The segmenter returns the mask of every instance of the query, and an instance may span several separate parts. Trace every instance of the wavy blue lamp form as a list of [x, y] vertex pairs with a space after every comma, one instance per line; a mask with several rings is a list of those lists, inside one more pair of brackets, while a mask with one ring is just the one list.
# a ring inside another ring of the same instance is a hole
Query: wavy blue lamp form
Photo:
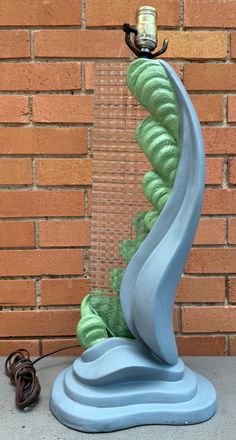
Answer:
[[[82, 320], [78, 327], [78, 333], [85, 347], [89, 347], [71, 366], [60, 373], [53, 384], [50, 404], [53, 414], [64, 424], [74, 429], [89, 432], [105, 432], [146, 424], [170, 424], [179, 425], [200, 423], [212, 417], [216, 410], [216, 393], [213, 385], [206, 379], [190, 370], [178, 356], [172, 322], [173, 305], [178, 284], [195, 235], [200, 215], [204, 189], [204, 173], [205, 169], [203, 140], [197, 115], [185, 89], [175, 72], [166, 61], [150, 59], [166, 51], [168, 42], [164, 41], [163, 48], [155, 54], [151, 53], [155, 46], [155, 31], [150, 39], [150, 31], [143, 29], [140, 22], [136, 29], [125, 23], [126, 42], [139, 58], [130, 64], [127, 74], [127, 80], [131, 93], [151, 114], [136, 129], [137, 142], [152, 164], [153, 169], [143, 177], [143, 191], [154, 208], [142, 217], [143, 227], [147, 231], [146, 237], [132, 257], [124, 273], [120, 291], [120, 301], [126, 324], [134, 339], [127, 337], [107, 337], [103, 330], [91, 327], [91, 322], [102, 319], [90, 311], [87, 297], [82, 305]], [[152, 7], [144, 7], [139, 9], [139, 15], [151, 15], [151, 27], [155, 14]], [[131, 40], [130, 33], [135, 33], [135, 45]], [[83, 337], [87, 330], [90, 338]], [[148, 19], [143, 22], [148, 26]]]

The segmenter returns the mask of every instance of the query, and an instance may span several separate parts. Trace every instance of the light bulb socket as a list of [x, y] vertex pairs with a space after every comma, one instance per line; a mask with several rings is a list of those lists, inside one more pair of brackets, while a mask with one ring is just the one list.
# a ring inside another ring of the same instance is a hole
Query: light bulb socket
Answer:
[[136, 25], [137, 33], [135, 36], [135, 43], [136, 47], [142, 51], [148, 51], [152, 52], [157, 46], [157, 17], [156, 8], [149, 6], [141, 6], [136, 12]]

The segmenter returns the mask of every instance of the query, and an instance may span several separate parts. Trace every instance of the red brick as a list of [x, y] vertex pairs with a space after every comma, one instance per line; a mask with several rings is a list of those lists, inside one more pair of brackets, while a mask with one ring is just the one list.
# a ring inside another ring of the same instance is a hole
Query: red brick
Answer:
[[7, 356], [13, 352], [20, 349], [24, 348], [25, 349], [29, 352], [31, 356], [35, 356], [39, 355], [39, 341], [37, 340], [29, 340], [15, 339], [17, 340], [9, 339], [3, 339], [1, 340], [0, 341], [0, 355], [3, 356]]
[[236, 96], [229, 96], [227, 102], [228, 100], [228, 122], [235, 122], [236, 120]]
[[232, 273], [236, 273], [236, 248], [195, 248], [192, 249], [187, 262], [185, 269], [185, 273], [206, 273], [211, 274]]
[[224, 244], [225, 240], [225, 221], [226, 220], [217, 218], [205, 219], [204, 218], [200, 220], [196, 236], [194, 240], [194, 244]]
[[235, 157], [231, 157], [230, 159], [229, 157], [229, 172], [228, 179], [229, 183], [234, 184], [236, 183], [236, 159]]
[[233, 218], [229, 219], [228, 220], [228, 243], [231, 244], [236, 244], [236, 219], [231, 219]]
[[92, 159], [64, 159], [40, 159], [36, 161], [36, 170], [37, 184], [41, 186], [50, 185], [92, 185]]
[[35, 280], [0, 280], [0, 306], [31, 306], [35, 305]]
[[[58, 57], [109, 58], [128, 58], [130, 53], [124, 42], [124, 35], [118, 30], [40, 30], [35, 32], [35, 53], [37, 57]], [[179, 31], [165, 31], [159, 31], [159, 39], [161, 42], [164, 38], [168, 38], [170, 42], [168, 53], [163, 55], [163, 57], [174, 58], [199, 59], [224, 59], [227, 54], [227, 34], [224, 32], [214, 32], [201, 31], [180, 33]], [[87, 44], [88, 39], [90, 44]], [[106, 44], [109, 40], [109, 45]]]
[[[136, 11], [138, 8], [144, 4], [142, 0], [136, 0], [132, 1], [122, 0], [113, 3], [111, 8], [110, 0], [86, 0], [86, 22], [87, 26], [119, 26], [125, 22], [134, 23]], [[158, 26], [178, 26], [179, 22], [179, 2], [176, 0], [163, 0], [159, 1], [157, 6], [157, 1], [151, 0], [147, 5], [157, 7], [158, 17]]]
[[1, 63], [0, 90], [7, 91], [15, 91], [22, 90], [26, 91], [55, 90], [77, 90], [81, 88], [81, 63], [77, 62], [57, 63], [29, 63], [26, 62], [22, 63]]
[[196, 303], [198, 302], [203, 303], [220, 302], [224, 302], [225, 296], [225, 282], [224, 277], [186, 277], [186, 276], [181, 279], [177, 292], [176, 302], [187, 302]]
[[32, 159], [16, 159], [0, 158], [0, 185], [26, 185], [32, 183]]
[[184, 5], [184, 15], [185, 19], [184, 24], [188, 27], [210, 27], [235, 28], [236, 12], [236, 1], [234, 0], [227, 1], [223, 0], [198, 0], [197, 2], [192, 0], [185, 0]]
[[47, 1], [37, 0], [22, 0], [19, 5], [19, 0], [2, 0], [1, 5], [0, 26], [50, 26], [73, 25], [80, 25], [80, 0], [51, 0]]
[[95, 63], [91, 62], [87, 62], [86, 64], [85, 62], [85, 89], [88, 90], [94, 90], [94, 75]]
[[[66, 58], [61, 62], [12, 63], [3, 62], [0, 81], [0, 91], [75, 90], [81, 88], [80, 63], [68, 61], [70, 57], [81, 57], [89, 61], [83, 62], [85, 69], [85, 89], [91, 91], [94, 87], [93, 71], [95, 58], [130, 58], [130, 52], [125, 46], [123, 33], [119, 30], [71, 29], [56, 29], [34, 30], [36, 53], [49, 53], [48, 57]], [[81, 182], [82, 173], [76, 174], [78, 160], [70, 156], [87, 153], [86, 127], [54, 127], [0, 127], [0, 154], [51, 155], [68, 154], [69, 158], [36, 158], [36, 171], [39, 185], [86, 185], [91, 183], [91, 173], [88, 181]], [[69, 217], [84, 215], [84, 192], [66, 189], [62, 191], [58, 188], [53, 191], [37, 190], [0, 191], [0, 217], [68, 217], [62, 220], [57, 219], [40, 222], [41, 247], [68, 247], [89, 245], [87, 230], [79, 231], [78, 226], [89, 224], [83, 219], [72, 221]], [[23, 270], [36, 271], [36, 275], [27, 274], [22, 276], [37, 276], [45, 273], [44, 269], [52, 271], [51, 275], [63, 278], [42, 279], [42, 305], [47, 306], [77, 306], [89, 288], [89, 281], [78, 277], [78, 264], [75, 257], [64, 252], [78, 251], [74, 249], [40, 249], [19, 251], [0, 251], [0, 271]], [[196, 88], [189, 90], [222, 91], [218, 94], [193, 95], [193, 100], [202, 122], [221, 122], [223, 118], [223, 94], [226, 89], [231, 94], [236, 90], [235, 65], [213, 63], [208, 64], [194, 63], [184, 69], [197, 69], [190, 79]], [[202, 30], [184, 32], [161, 30], [159, 34], [159, 47], [164, 37], [170, 37], [170, 49], [166, 56], [172, 59], [223, 59], [226, 55], [226, 32]], [[41, 94], [33, 97], [34, 107], [37, 111], [35, 122], [52, 123], [93, 123], [92, 104], [88, 112], [80, 98], [93, 100], [91, 94], [85, 95]], [[20, 20], [11, 26], [25, 25], [21, 19], [29, 20], [28, 26], [53, 26], [74, 25], [69, 20], [78, 20], [80, 6], [75, 12], [63, 0], [61, 9], [55, 0], [50, 0], [49, 5], [31, 1], [31, 10], [17, 10], [9, 25], [15, 20]], [[214, 277], [212, 270], [209, 277], [184, 277], [176, 301], [189, 302], [224, 303], [224, 276]], [[213, 263], [217, 274], [236, 274], [233, 266], [235, 259], [234, 248], [208, 248], [194, 248], [190, 256], [191, 270], [202, 268], [205, 274]], [[86, 26], [117, 26], [121, 24], [119, 16], [130, 14], [137, 7], [138, 0], [127, 6], [124, 0], [115, 7], [116, 15], [110, 6], [105, 17], [102, 13], [107, 1], [86, 0]], [[34, 246], [33, 220], [17, 222], [0, 221], [0, 246], [9, 247]], [[225, 349], [225, 336], [177, 336], [181, 354], [203, 354], [222, 355]], [[203, 129], [208, 154], [220, 155], [235, 154], [236, 140], [234, 127], [220, 127], [210, 126]], [[236, 197], [235, 188], [207, 188], [203, 210], [204, 214], [236, 214]], [[57, 317], [59, 331], [54, 334], [55, 324], [47, 326], [48, 318], [35, 318], [32, 314], [30, 321], [36, 322], [38, 334], [45, 329], [47, 338], [43, 344], [43, 350], [57, 348], [63, 343], [73, 342], [78, 316], [71, 334], [60, 329], [65, 322]], [[196, 244], [215, 245], [224, 243], [224, 218], [202, 218], [195, 240]], [[179, 4], [176, 0], [159, 0], [158, 5], [160, 12], [157, 23], [162, 26], [178, 26]], [[9, 280], [13, 283], [31, 281], [31, 293], [16, 294], [17, 290], [3, 289], [2, 294], [10, 306], [33, 306], [35, 302], [34, 280]], [[206, 183], [212, 185], [222, 185], [224, 157], [207, 157]], [[19, 30], [2, 31], [7, 39], [7, 31], [16, 44], [6, 41], [1, 49], [20, 57], [29, 56], [29, 30], [23, 31], [28, 43], [22, 51], [23, 55], [17, 55], [22, 39], [13, 37], [13, 32], [20, 34]], [[7, 165], [4, 157], [0, 161], [0, 185], [13, 185], [18, 175], [7, 166], [1, 171], [1, 163]], [[19, 329], [14, 330], [16, 338], [9, 341], [21, 338], [30, 342], [22, 332], [23, 314], [29, 312], [22, 312]], [[77, 272], [67, 274], [77, 278], [65, 278], [66, 273], [54, 273], [54, 269], [65, 270], [65, 264], [70, 268], [76, 268]], [[0, 23], [9, 17], [5, 12], [17, 0], [4, 1], [4, 12], [0, 19]], [[229, 240], [234, 244], [233, 219], [229, 219]], [[234, 185], [233, 166], [234, 157], [230, 163], [229, 183]], [[88, 197], [86, 211], [91, 215], [91, 191], [86, 190]], [[7, 114], [14, 118], [20, 112], [14, 104]], [[178, 319], [179, 310], [174, 308], [175, 329], [180, 331]], [[230, 276], [228, 298], [233, 303], [234, 295]], [[4, 99], [29, 99], [25, 96], [2, 95]], [[225, 309], [222, 303], [217, 313], [221, 320]], [[235, 42], [236, 31], [231, 38], [233, 57]], [[31, 224], [31, 236], [27, 235], [26, 223]], [[198, 15], [194, 19], [203, 21], [209, 18]], [[18, 123], [17, 120], [0, 120], [0, 122]], [[27, 174], [20, 167], [21, 176], [27, 179]], [[221, 18], [215, 15], [212, 19], [213, 24]], [[57, 252], [57, 258], [52, 254], [43, 254], [49, 251]], [[204, 83], [206, 88], [197, 87], [196, 83]], [[229, 20], [228, 9], [225, 13], [225, 21]], [[90, 24], [90, 20], [96, 20], [99, 24]], [[8, 318], [2, 321], [6, 329]], [[2, 117], [8, 106], [3, 106]], [[24, 113], [25, 120], [19, 122], [30, 122]], [[28, 184], [19, 180], [15, 184]], [[79, 263], [83, 272], [81, 255]], [[41, 310], [34, 313], [53, 312]], [[10, 327], [14, 321], [11, 314]], [[180, 72], [180, 63], [175, 66]], [[43, 255], [38, 259], [38, 251]], [[38, 341], [34, 341], [38, 351]], [[26, 234], [21, 232], [25, 226]], [[85, 255], [87, 268], [87, 249]], [[79, 1], [72, 0], [78, 5]], [[107, 41], [111, 42], [108, 48]]]
[[204, 200], [202, 214], [235, 214], [236, 210], [236, 189], [215, 189], [207, 188], [205, 192], [205, 196]]
[[[209, 64], [195, 63], [190, 64], [184, 64], [184, 83], [185, 87], [189, 90], [226, 91], [231, 91], [236, 90], [236, 64], [217, 64], [213, 63]], [[214, 35], [214, 32], [211, 33]]]
[[234, 59], [236, 58], [236, 32], [232, 32], [231, 35], [230, 40], [231, 38], [231, 58]]
[[232, 277], [230, 277], [228, 283], [229, 302], [236, 303], [236, 278]]
[[72, 220], [58, 220], [54, 221], [42, 221], [39, 223], [39, 227], [40, 247], [62, 247], [85, 246], [90, 246], [90, 221]]
[[69, 29], [65, 30], [59, 29], [61, 30], [41, 30], [35, 31], [35, 51], [36, 57], [63, 57], [102, 58], [118, 58], [122, 57], [129, 58], [130, 53], [124, 41], [124, 33], [120, 30], [81, 30]]
[[236, 336], [230, 336], [229, 341], [229, 345], [230, 353], [228, 353], [232, 356], [236, 356]]
[[[42, 342], [42, 354], [46, 354], [53, 351], [60, 349], [64, 347], [67, 347], [80, 344], [76, 338], [72, 339], [73, 338], [66, 338], [68, 339], [63, 338], [59, 339], [58, 338], [56, 339], [44, 339]], [[83, 348], [79, 346], [79, 347], [63, 350], [55, 354], [54, 356], [78, 356], [83, 352]]]
[[207, 158], [206, 161], [206, 184], [222, 184], [224, 179], [224, 158]]
[[218, 122], [223, 121], [224, 115], [224, 95], [196, 95], [192, 94], [190, 97], [195, 107], [198, 114], [199, 120], [202, 122]]
[[20, 127], [0, 127], [0, 154], [78, 154], [83, 154], [87, 153], [87, 133], [85, 127], [72, 128], [70, 127], [59, 128], [49, 127], [26, 128]]
[[201, 130], [203, 131], [204, 140], [206, 148], [206, 154], [235, 154], [236, 144], [236, 128], [222, 127], [205, 127]]
[[34, 122], [41, 122], [50, 123], [54, 122], [77, 123], [93, 123], [93, 96], [73, 95], [38, 95], [33, 97], [33, 118]]
[[43, 275], [64, 275], [68, 274], [75, 275], [83, 273], [83, 261], [82, 250], [74, 249], [59, 250], [49, 249], [37, 249], [33, 250], [0, 250], [0, 276], [20, 276]]
[[165, 37], [169, 39], [169, 46], [167, 52], [161, 57], [166, 58], [179, 58], [195, 60], [200, 59], [225, 59], [227, 54], [227, 33], [220, 31], [193, 31], [189, 32], [169, 31], [164, 30], [159, 32], [158, 35], [159, 41], [163, 41]]
[[41, 279], [41, 301], [43, 306], [52, 305], [79, 305], [86, 294], [87, 295], [89, 293], [90, 285], [90, 280], [81, 278], [80, 279], [72, 278], [67, 279], [65, 278], [57, 279]]
[[232, 306], [202, 306], [198, 307], [182, 307], [182, 322], [183, 332], [189, 333], [214, 332], [236, 332], [236, 307]]
[[[28, 30], [0, 30], [0, 58], [26, 58], [30, 57], [30, 35]], [[2, 8], [1, 6], [0, 22], [1, 22], [2, 12]]]
[[180, 331], [179, 324], [179, 310], [177, 306], [175, 306], [173, 310], [173, 319], [174, 331]]
[[0, 98], [0, 122], [15, 123], [28, 123], [29, 119], [28, 97], [23, 95], [19, 96], [7, 95], [2, 95]]
[[23, 222], [15, 221], [0, 221], [0, 248], [10, 248], [31, 247], [35, 247], [35, 231], [34, 222], [30, 221], [21, 221]]
[[176, 336], [176, 340], [180, 356], [225, 356], [225, 347], [226, 345], [225, 336]]
[[63, 191], [39, 191], [8, 191], [0, 192], [0, 218], [23, 217], [67, 216], [80, 216], [84, 215], [84, 192], [79, 190]]
[[0, 337], [11, 336], [67, 336], [71, 336], [75, 334], [77, 324], [80, 318], [80, 314], [79, 310], [40, 310], [36, 311], [0, 311]]

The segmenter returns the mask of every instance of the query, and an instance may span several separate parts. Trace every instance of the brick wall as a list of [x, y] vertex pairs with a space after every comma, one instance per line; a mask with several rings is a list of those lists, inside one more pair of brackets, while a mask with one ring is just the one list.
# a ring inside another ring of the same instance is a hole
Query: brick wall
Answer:
[[[146, 2], [136, 0], [122, 0], [111, 2], [107, 0], [2, 0], [0, 7], [0, 273], [0, 354], [7, 354], [10, 350], [23, 346], [38, 354], [74, 342], [75, 327], [79, 318], [79, 306], [81, 299], [89, 290], [89, 261], [92, 169], [90, 143], [93, 124], [93, 82], [94, 63], [99, 59], [127, 60], [131, 56], [124, 43], [124, 34], [117, 28], [124, 22], [134, 22], [136, 8]], [[175, 311], [175, 323], [180, 354], [206, 354], [213, 355], [236, 354], [236, 104], [236, 0], [161, 0], [147, 2], [158, 8], [159, 41], [168, 36], [170, 43], [166, 58], [174, 64], [192, 98], [202, 124], [207, 156], [206, 190], [203, 214], [193, 248], [186, 266], [186, 275], [181, 281]]]

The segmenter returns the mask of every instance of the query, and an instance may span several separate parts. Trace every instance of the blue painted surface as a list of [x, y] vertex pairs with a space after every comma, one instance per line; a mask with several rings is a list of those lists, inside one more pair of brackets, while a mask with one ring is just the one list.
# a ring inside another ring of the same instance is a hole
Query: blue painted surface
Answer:
[[158, 60], [165, 68], [171, 80], [177, 96], [181, 115], [181, 148], [179, 164], [174, 185], [170, 197], [153, 228], [132, 259], [127, 268], [123, 278], [120, 295], [122, 308], [126, 322], [132, 333], [140, 340], [147, 344], [155, 354], [169, 364], [175, 364], [178, 357], [173, 328], [172, 313], [176, 291], [197, 227], [200, 215], [204, 190], [205, 159], [204, 154], [204, 148], [200, 125], [195, 110], [187, 93], [181, 81], [169, 64], [162, 60]]
[[179, 425], [200, 423], [212, 417], [216, 410], [216, 393], [214, 387], [208, 380], [186, 368], [178, 356], [172, 322], [172, 312], [176, 289], [195, 235], [201, 209], [204, 187], [204, 150], [200, 126], [193, 106], [181, 82], [173, 70], [166, 62], [160, 60], [174, 86], [181, 112], [181, 153], [177, 174], [171, 195], [153, 228], [127, 267], [121, 288], [121, 303], [127, 324], [137, 340], [121, 338], [108, 339], [89, 349], [68, 369], [64, 370], [57, 378], [53, 384], [50, 404], [52, 412], [63, 424], [78, 430], [90, 432], [105, 432], [144, 424], [175, 424]]
[[87, 353], [84, 361], [83, 355], [57, 377], [53, 385], [50, 404], [51, 409], [55, 416], [64, 424], [72, 428], [87, 432], [108, 432], [129, 427], [148, 424], [173, 424], [182, 425], [202, 422], [212, 417], [216, 410], [216, 393], [212, 384], [206, 379], [184, 366], [183, 362], [179, 358], [176, 365], [172, 366], [158, 362], [138, 341], [122, 338], [113, 338], [113, 345], [109, 344], [109, 339], [90, 349], [89, 358]]

